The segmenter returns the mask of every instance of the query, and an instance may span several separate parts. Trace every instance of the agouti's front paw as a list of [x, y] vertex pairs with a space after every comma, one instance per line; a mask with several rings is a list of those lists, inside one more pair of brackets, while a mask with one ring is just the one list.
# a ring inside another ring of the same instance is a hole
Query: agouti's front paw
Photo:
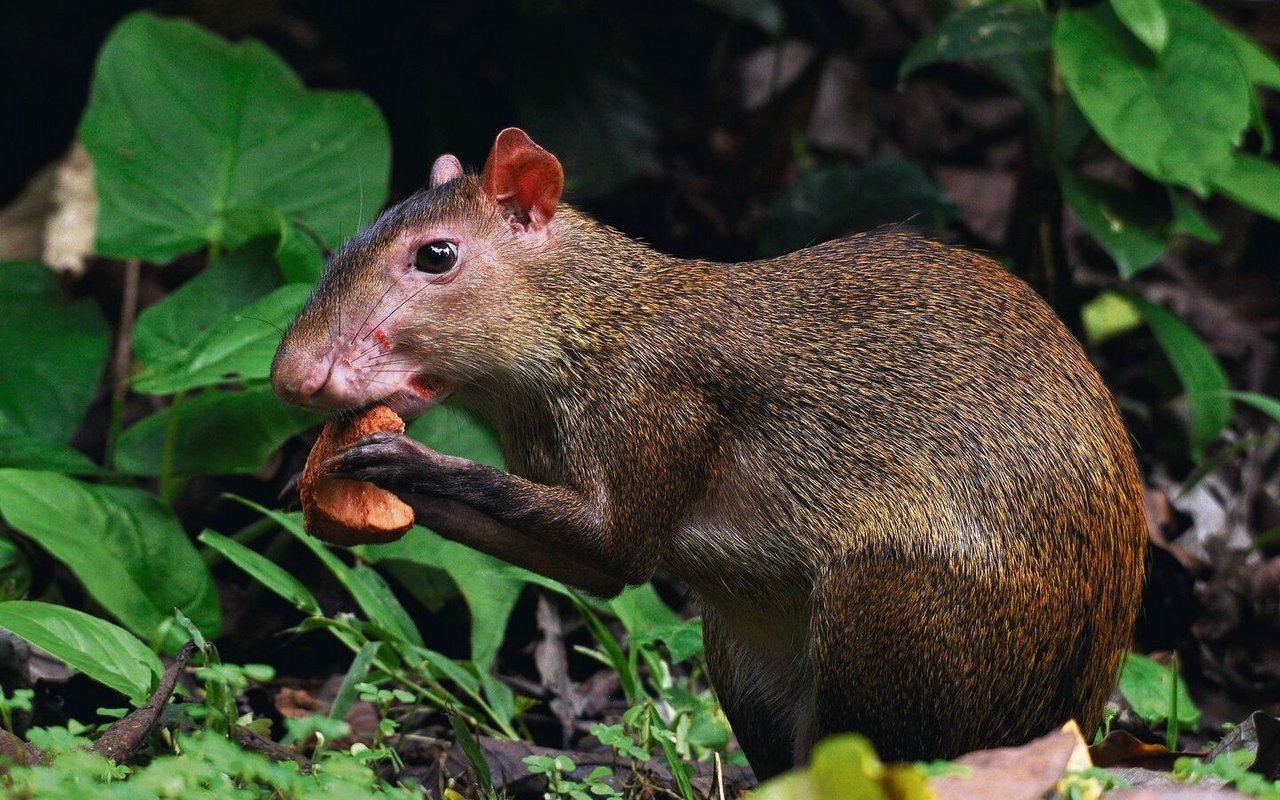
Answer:
[[403, 434], [383, 432], [367, 435], [323, 462], [323, 466], [329, 476], [348, 479], [367, 481], [393, 492], [408, 492], [421, 491], [424, 484], [430, 485], [440, 472], [440, 459], [447, 458]]

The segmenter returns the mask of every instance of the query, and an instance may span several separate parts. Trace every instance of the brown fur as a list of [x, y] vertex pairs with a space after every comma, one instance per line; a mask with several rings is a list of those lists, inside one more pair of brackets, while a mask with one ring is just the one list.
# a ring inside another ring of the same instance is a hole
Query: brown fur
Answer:
[[605, 593], [667, 569], [688, 583], [705, 605], [708, 668], [740, 741], [761, 777], [786, 768], [824, 734], [851, 729], [869, 734], [888, 759], [946, 758], [974, 748], [1021, 742], [1075, 717], [1087, 732], [1095, 727], [1135, 620], [1143, 574], [1142, 493], [1127, 436], [1106, 388], [1072, 337], [1033, 291], [988, 259], [896, 232], [855, 236], [768, 261], [729, 265], [669, 259], [561, 205], [541, 245], [523, 242], [476, 178], [462, 177], [405, 202], [341, 252], [282, 346], [275, 377], [287, 397], [289, 370], [342, 336], [334, 317], [369, 318], [372, 299], [389, 291], [379, 268], [414, 231], [455, 229], [486, 246], [447, 297], [409, 301], [392, 315], [412, 321], [395, 338], [395, 355], [455, 385], [454, 398], [486, 415], [501, 436], [509, 474], [441, 456], [409, 443], [379, 443], [352, 454], [347, 471], [397, 491], [446, 536]]

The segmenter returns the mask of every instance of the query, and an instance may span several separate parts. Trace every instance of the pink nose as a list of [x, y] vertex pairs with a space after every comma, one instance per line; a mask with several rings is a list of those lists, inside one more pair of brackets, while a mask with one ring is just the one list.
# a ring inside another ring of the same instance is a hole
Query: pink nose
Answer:
[[281, 401], [287, 404], [306, 406], [316, 405], [317, 396], [329, 381], [333, 365], [333, 358], [325, 356], [319, 357], [283, 346], [278, 352], [272, 366], [271, 379], [274, 392]]

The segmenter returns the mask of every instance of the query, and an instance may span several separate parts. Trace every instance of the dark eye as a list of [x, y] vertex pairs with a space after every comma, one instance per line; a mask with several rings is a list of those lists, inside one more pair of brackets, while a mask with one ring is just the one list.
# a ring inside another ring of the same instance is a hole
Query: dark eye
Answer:
[[415, 268], [426, 273], [438, 274], [446, 272], [456, 265], [458, 254], [456, 244], [441, 240], [428, 243], [417, 249], [415, 256]]

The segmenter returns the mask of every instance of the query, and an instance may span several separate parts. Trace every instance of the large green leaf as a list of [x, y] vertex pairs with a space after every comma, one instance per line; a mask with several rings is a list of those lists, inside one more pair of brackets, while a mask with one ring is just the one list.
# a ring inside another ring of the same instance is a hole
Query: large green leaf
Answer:
[[1066, 199], [1083, 226], [1108, 252], [1116, 262], [1122, 276], [1127, 279], [1156, 262], [1167, 248], [1168, 242], [1162, 232], [1164, 222], [1157, 211], [1139, 197], [1112, 184], [1104, 183], [1076, 173], [1067, 167], [1059, 171], [1060, 182]]
[[35, 263], [11, 262], [0, 264], [0, 353], [5, 353], [4, 376], [0, 383], [0, 433], [11, 436], [26, 435], [57, 444], [66, 444], [78, 428], [93, 397], [107, 357], [109, 333], [106, 322], [95, 304], [88, 300], [67, 303], [63, 300], [56, 276], [48, 268]]
[[1236, 153], [1228, 170], [1215, 178], [1214, 185], [1217, 190], [1238, 203], [1276, 220], [1280, 220], [1280, 166], [1270, 161], [1243, 153]]
[[12, 435], [0, 433], [0, 467], [13, 467], [25, 469], [45, 470], [69, 474], [87, 475], [100, 472], [101, 468], [82, 453], [69, 446], [22, 434]]
[[175, 475], [254, 473], [261, 469], [268, 459], [289, 437], [318, 423], [320, 419], [314, 413], [280, 403], [268, 385], [261, 385], [242, 391], [209, 390], [197, 396], [185, 399], [175, 407], [168, 407], [141, 420], [124, 431], [118, 440], [115, 456], [115, 468], [130, 474], [156, 476], [161, 474], [165, 443], [171, 416], [177, 412], [178, 418], [171, 470]]
[[189, 359], [203, 336], [215, 325], [234, 312], [247, 306], [282, 285], [281, 273], [274, 259], [272, 241], [260, 239], [230, 251], [172, 292], [161, 301], [145, 309], [139, 316], [134, 328], [133, 343], [135, 354], [146, 367], [173, 360]]
[[1230, 167], [1231, 157], [1250, 119], [1250, 86], [1227, 33], [1207, 11], [1186, 0], [1161, 0], [1169, 25], [1168, 43], [1162, 58], [1158, 60], [1130, 34], [1107, 3], [1061, 14], [1053, 27], [1053, 48], [1065, 86], [1102, 139], [1125, 159], [1156, 180], [1188, 186], [1201, 195], [1207, 192], [1214, 179]]
[[958, 208], [948, 200], [943, 192], [917, 165], [902, 159], [884, 158], [857, 168], [842, 166], [817, 168], [804, 173], [770, 211], [764, 222], [760, 246], [761, 254], [767, 256], [782, 254], [859, 230], [886, 223], [901, 222], [926, 231], [936, 231], [958, 214]]
[[1129, 295], [1128, 299], [1148, 323], [1171, 364], [1186, 394], [1191, 414], [1190, 446], [1193, 459], [1200, 460], [1206, 447], [1215, 441], [1230, 419], [1232, 407], [1226, 374], [1206, 346], [1192, 330], [1172, 313], [1140, 297]]
[[268, 207], [242, 207], [225, 214], [229, 237], [235, 244], [261, 237], [269, 238], [275, 242], [274, 258], [287, 281], [315, 285], [326, 263], [319, 243], [309, 234], [301, 229], [278, 210]]
[[389, 173], [389, 146], [386, 125], [373, 102], [360, 94], [306, 91], [294, 73], [271, 50], [251, 39], [235, 46], [188, 23], [139, 12], [123, 20], [110, 35], [99, 56], [87, 108], [78, 133], [93, 158], [100, 206], [96, 247], [104, 255], [139, 258], [164, 263], [185, 252], [226, 241], [224, 214], [240, 206], [275, 207], [334, 245], [367, 222], [384, 201]]
[[73, 609], [46, 603], [27, 601], [0, 602], [0, 626], [47, 651], [67, 664], [101, 683], [126, 695], [134, 705], [140, 706], [147, 700], [153, 684], [162, 672], [162, 665], [154, 653], [130, 633], [106, 621]]
[[[10, 526], [29, 537], [74, 572], [91, 596], [128, 628], [149, 641], [163, 631], [175, 608], [182, 610], [208, 637], [216, 636], [221, 624], [215, 589], [210, 574], [173, 513], [150, 494], [136, 489], [89, 485], [55, 473], [0, 468], [0, 512]], [[173, 647], [182, 643], [173, 638], [166, 643]]]
[[960, 8], [943, 19], [907, 54], [899, 69], [899, 81], [924, 65], [937, 62], [961, 60], [986, 61], [1048, 49], [1050, 41], [1051, 20], [1042, 10], [1000, 3]]
[[196, 388], [230, 382], [241, 383], [266, 379], [284, 331], [299, 311], [310, 293], [310, 287], [300, 284], [288, 284], [229, 314], [200, 334], [184, 348], [168, 352], [135, 377], [132, 386], [138, 392], [153, 394], [171, 394]]

